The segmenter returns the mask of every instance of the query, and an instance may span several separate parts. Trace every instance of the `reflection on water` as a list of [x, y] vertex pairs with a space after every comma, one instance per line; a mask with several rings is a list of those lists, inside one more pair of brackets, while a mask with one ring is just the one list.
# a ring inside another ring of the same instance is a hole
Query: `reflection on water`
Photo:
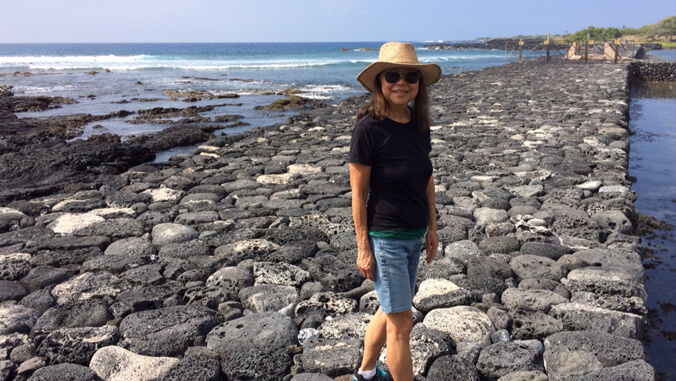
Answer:
[[[635, 81], [632, 85], [632, 99], [639, 98], [676, 98], [676, 82], [655, 82]], [[676, 111], [672, 109], [671, 111]]]
[[631, 93], [630, 120], [629, 126], [632, 132], [629, 173], [638, 180], [631, 188], [637, 192], [639, 197], [635, 204], [640, 214], [649, 216], [665, 223], [662, 226], [642, 236], [642, 243], [645, 250], [644, 266], [646, 270], [646, 282], [649, 298], [646, 304], [649, 310], [649, 322], [653, 329], [654, 341], [644, 344], [650, 363], [656, 368], [657, 380], [676, 380], [676, 299], [673, 288], [676, 283], [676, 242], [675, 231], [668, 226], [676, 226], [676, 83], [643, 82], [634, 84]]

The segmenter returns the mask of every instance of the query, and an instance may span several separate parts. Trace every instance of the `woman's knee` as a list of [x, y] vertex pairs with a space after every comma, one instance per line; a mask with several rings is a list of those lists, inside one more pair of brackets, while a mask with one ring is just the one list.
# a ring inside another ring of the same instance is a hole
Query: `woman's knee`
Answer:
[[392, 335], [398, 337], [409, 337], [413, 327], [412, 313], [411, 310], [402, 312], [386, 314], [387, 318], [387, 332], [388, 336]]

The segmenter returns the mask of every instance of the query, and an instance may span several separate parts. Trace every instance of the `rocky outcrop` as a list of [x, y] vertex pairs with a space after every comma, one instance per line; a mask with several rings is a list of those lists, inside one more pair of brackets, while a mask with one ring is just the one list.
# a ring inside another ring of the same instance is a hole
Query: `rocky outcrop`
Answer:
[[[90, 165], [69, 174], [83, 183], [40, 193], [23, 193], [25, 200], [1, 199], [0, 221], [0, 371], [11, 377], [46, 379], [52, 374], [85, 379], [191, 379], [322, 380], [346, 377], [359, 362], [364, 329], [379, 305], [371, 284], [356, 272], [347, 155], [354, 115], [365, 99], [357, 96], [330, 107], [305, 110], [281, 125], [210, 139], [205, 146], [162, 163], [120, 164], [103, 176], [91, 176], [101, 165], [70, 153]], [[654, 372], [643, 355], [645, 300], [640, 248], [635, 235], [638, 219], [627, 171], [628, 155], [627, 107], [628, 69], [621, 65], [528, 62], [446, 76], [432, 89], [432, 136], [440, 246], [435, 262], [420, 264], [411, 345], [417, 379], [439, 380], [451, 375], [464, 380], [616, 379], [621, 375], [637, 380], [653, 380]], [[25, 161], [40, 168], [28, 151], [21, 151]], [[20, 180], [22, 171], [1, 166]], [[64, 168], [50, 162], [51, 171]]]

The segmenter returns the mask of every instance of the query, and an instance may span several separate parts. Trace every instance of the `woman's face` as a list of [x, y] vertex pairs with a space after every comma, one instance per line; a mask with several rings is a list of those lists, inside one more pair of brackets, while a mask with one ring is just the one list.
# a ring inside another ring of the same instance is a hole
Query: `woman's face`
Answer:
[[[380, 73], [381, 90], [384, 97], [391, 106], [406, 106], [410, 101], [414, 100], [417, 95], [419, 87], [419, 80], [413, 83], [409, 83], [405, 78], [407, 73], [418, 73], [416, 70], [402, 68], [400, 69], [393, 69]], [[398, 72], [399, 76], [395, 83], [388, 82], [387, 78], [391, 80], [397, 77], [393, 74]]]

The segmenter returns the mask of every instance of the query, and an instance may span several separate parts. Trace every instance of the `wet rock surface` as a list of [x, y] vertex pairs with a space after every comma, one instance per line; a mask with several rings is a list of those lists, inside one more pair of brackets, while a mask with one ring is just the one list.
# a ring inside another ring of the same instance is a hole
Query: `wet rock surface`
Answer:
[[[30, 123], [11, 117], [21, 107], [53, 107], [62, 101], [18, 100], [6, 94], [1, 138], [10, 143], [2, 153], [0, 209], [0, 372], [5, 378], [109, 380], [204, 379], [309, 380], [346, 379], [360, 359], [364, 328], [379, 305], [370, 284], [356, 270], [347, 155], [354, 115], [366, 97], [358, 97], [298, 114], [282, 125], [211, 139], [206, 146], [163, 163], [146, 163], [153, 149], [141, 139], [131, 143], [112, 141], [53, 143], [58, 133], [23, 135], [16, 130]], [[654, 372], [644, 356], [641, 340], [646, 337], [643, 273], [640, 247], [635, 239], [637, 216], [627, 170], [627, 66], [607, 64], [582, 65], [558, 62], [514, 64], [444, 77], [431, 91], [432, 132], [440, 247], [435, 263], [420, 265], [412, 349], [417, 379], [509, 380], [526, 379], [650, 379]], [[44, 137], [44, 152], [26, 141]], [[41, 181], [64, 168], [62, 180]], [[57, 147], [58, 162], [45, 153]], [[14, 166], [20, 157], [28, 167]]]

